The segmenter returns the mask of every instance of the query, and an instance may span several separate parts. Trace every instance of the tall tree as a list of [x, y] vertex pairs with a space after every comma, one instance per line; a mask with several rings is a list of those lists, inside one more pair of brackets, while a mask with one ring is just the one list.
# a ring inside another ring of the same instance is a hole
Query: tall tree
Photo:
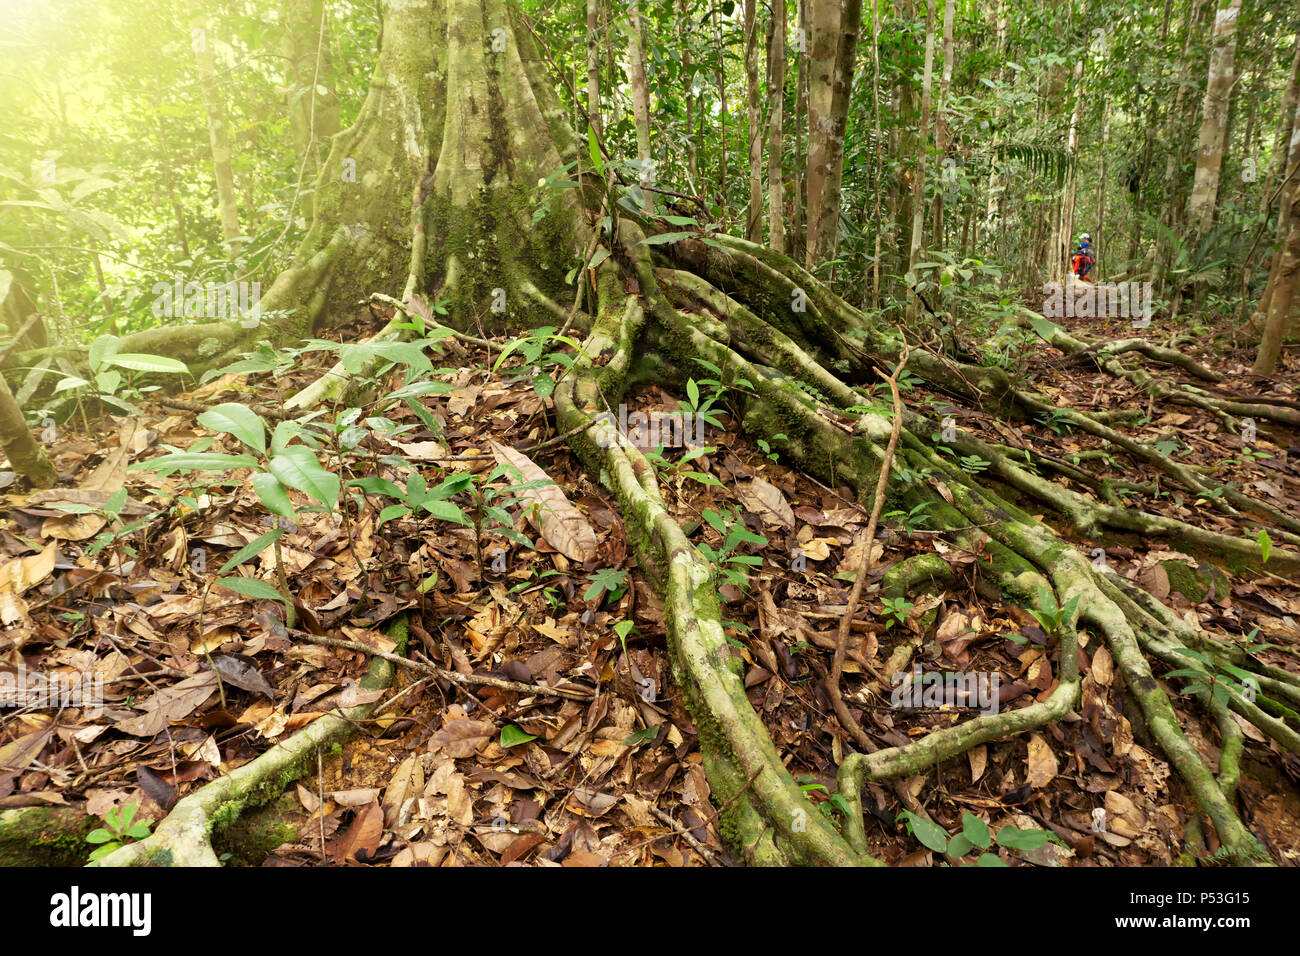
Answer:
[[786, 23], [787, 15], [786, 0], [771, 0], [772, 11], [769, 23], [767, 59], [768, 107], [768, 167], [769, 244], [775, 252], [786, 253], [786, 244], [784, 224], [785, 210], [783, 179], [783, 119], [785, 99]]
[[194, 0], [190, 0], [191, 20], [191, 47], [194, 52], [198, 76], [204, 99], [210, 147], [216, 184], [217, 202], [223, 237], [228, 256], [235, 259], [240, 253], [243, 245], [236, 240], [241, 235], [225, 104], [217, 82], [213, 46], [215, 39], [211, 34], [208, 20], [199, 10]]
[[1297, 298], [1297, 290], [1300, 286], [1300, 189], [1292, 189], [1288, 233], [1280, 254], [1278, 268], [1265, 295], [1267, 306], [1264, 330], [1253, 368], [1255, 374], [1270, 375], [1275, 371], [1283, 337], [1291, 309]]
[[285, 61], [285, 91], [294, 146], [299, 155], [305, 157], [307, 170], [314, 175], [328, 138], [339, 131], [339, 115], [329, 48], [329, 24], [324, 0], [283, 0], [281, 10], [283, 21], [282, 45]]
[[[909, 246], [908, 271], [911, 282], [916, 282], [915, 270], [920, 261], [922, 248], [926, 205], [924, 200], [926, 180], [926, 152], [928, 148], [935, 41], [935, 24], [934, 5], [937, 0], [927, 0], [925, 56], [921, 92], [921, 114], [918, 136], [919, 147], [916, 156], [916, 173], [913, 186], [911, 237]], [[919, 297], [914, 291], [908, 297], [908, 318], [914, 321], [918, 314]]]
[[748, 118], [748, 171], [749, 191], [746, 216], [745, 237], [751, 242], [762, 243], [762, 210], [763, 196], [762, 151], [763, 139], [761, 97], [758, 74], [758, 27], [757, 10], [758, 0], [744, 0], [743, 18], [744, 36], [744, 66], [746, 79]]
[[1229, 99], [1235, 74], [1236, 31], [1242, 0], [1220, 0], [1213, 27], [1213, 40], [1197, 148], [1195, 178], [1188, 204], [1188, 222], [1193, 238], [1202, 236], [1210, 231], [1214, 218], [1221, 168], [1226, 142]]
[[599, 137], [603, 132], [603, 125], [601, 117], [601, 99], [599, 34], [600, 22], [600, 0], [586, 0], [586, 21], [587, 113], [589, 122]]
[[862, 0], [814, 0], [811, 4], [810, 73], [808, 124], [809, 138], [807, 185], [808, 234], [805, 257], [808, 269], [834, 255], [838, 239], [843, 154], [861, 18]]
[[[638, 0], [633, 0], [629, 3], [628, 46], [628, 56], [638, 156], [647, 184], [653, 179], [654, 164], [651, 153], [649, 92], [644, 45], [644, 36]], [[646, 210], [654, 208], [649, 192], [643, 197]]]

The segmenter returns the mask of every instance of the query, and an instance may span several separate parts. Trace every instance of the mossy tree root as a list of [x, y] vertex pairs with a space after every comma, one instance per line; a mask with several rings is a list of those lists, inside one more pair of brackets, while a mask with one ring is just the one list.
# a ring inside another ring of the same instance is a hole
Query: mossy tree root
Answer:
[[[651, 464], [609, 421], [602, 420], [578, 434], [570, 443], [581, 459], [617, 497], [645, 570], [664, 598], [666, 627], [673, 654], [675, 677], [699, 730], [707, 777], [720, 810], [722, 835], [754, 863], [843, 865], [876, 863], [870, 856], [854, 850], [797, 786], [748, 700], [737, 662], [730, 654], [721, 623], [718, 597], [712, 571], [665, 508]], [[578, 428], [598, 414], [606, 403], [619, 401], [645, 314], [640, 308], [621, 308], [622, 298], [610, 283], [604, 286], [617, 303], [602, 301], [584, 350], [555, 390], [557, 418], [562, 429]], [[608, 355], [605, 366], [593, 365], [588, 356]]]
[[[1175, 350], [1164, 348], [1142, 340], [1124, 340], [1114, 343], [1090, 342], [1057, 327], [1043, 338], [1047, 343], [1068, 355], [1090, 355], [1101, 370], [1115, 378], [1128, 381], [1156, 400], [1168, 399], [1172, 403], [1199, 407], [1219, 417], [1235, 429], [1242, 417], [1252, 417], [1300, 427], [1300, 411], [1291, 406], [1221, 398], [1194, 386], [1170, 381], [1152, 375], [1144, 369], [1124, 367], [1115, 357], [1125, 351], [1135, 351], [1157, 360], [1183, 368], [1200, 378], [1210, 381], [1220, 381], [1221, 377], [1194, 360]], [[1021, 318], [1020, 323], [1028, 326], [1028, 319]], [[1143, 343], [1140, 347], [1130, 344], [1135, 342]]]
[[[110, 867], [147, 865], [216, 866], [220, 865], [211, 843], [212, 830], [229, 826], [247, 809], [262, 805], [280, 795], [286, 787], [315, 768], [317, 750], [349, 736], [377, 705], [371, 702], [337, 713], [326, 714], [249, 763], [208, 784], [178, 802], [152, 835], [137, 843], [129, 844], [89, 865]], [[387, 661], [376, 657], [358, 685], [363, 691], [379, 691], [390, 684], [395, 667]], [[405, 628], [405, 622], [390, 629], [390, 636]]]
[[[902, 479], [893, 483], [902, 501], [930, 500], [937, 525], [954, 541], [990, 555], [996, 584], [1010, 596], [1032, 600], [1045, 573], [1064, 602], [1080, 596], [1078, 619], [1103, 635], [1160, 743], [1235, 860], [1259, 860], [1263, 850], [1238, 817], [1228, 795], [1179, 728], [1167, 696], [1151, 677], [1138, 632], [1125, 610], [1106, 594], [1105, 583], [1089, 561], [1031, 516], [985, 489], [909, 430], [899, 453], [904, 472], [927, 470], [945, 483], [946, 497]], [[777, 430], [790, 436], [778, 446], [803, 468], [828, 480], [848, 482], [863, 495], [870, 489], [871, 463], [879, 460], [888, 424], [876, 414], [861, 415], [852, 435], [831, 426], [810, 396], [783, 388], [758, 374], [742, 355], [753, 336], [731, 335], [734, 348], [706, 334], [711, 326], [677, 315], [675, 332], [660, 337], [664, 343], [677, 345], [681, 356], [702, 355], [724, 370], [724, 381], [748, 380], [755, 385], [752, 393], [738, 391], [743, 427], [768, 438]], [[955, 756], [976, 743], [1060, 718], [1073, 706], [1079, 687], [1071, 621], [1062, 636], [1060, 685], [1049, 700], [1008, 714], [980, 718], [935, 733], [902, 749], [853, 756], [844, 775], [845, 783], [909, 773]], [[865, 842], [857, 819], [850, 821], [846, 835], [851, 846], [861, 851]], [[810, 368], [799, 378], [808, 383], [820, 376]], [[1244, 714], [1247, 703], [1234, 698], [1230, 705]], [[1025, 489], [1041, 497], [1045, 488], [1034, 486]], [[852, 803], [860, 795], [851, 789], [844, 791]], [[1284, 738], [1290, 728], [1273, 728]], [[707, 298], [694, 288], [696, 300]], [[658, 290], [643, 288], [650, 297]]]

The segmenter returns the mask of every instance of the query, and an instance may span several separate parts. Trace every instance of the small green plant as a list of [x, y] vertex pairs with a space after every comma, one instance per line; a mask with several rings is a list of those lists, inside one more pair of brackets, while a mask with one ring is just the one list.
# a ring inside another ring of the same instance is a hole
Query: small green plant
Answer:
[[151, 821], [144, 820], [134, 821], [138, 806], [134, 801], [122, 807], [110, 809], [103, 819], [106, 826], [92, 830], [86, 837], [86, 842], [98, 846], [89, 856], [89, 861], [95, 861], [115, 851], [128, 843], [142, 840], [150, 836]]
[[1049, 636], [1059, 633], [1067, 621], [1072, 618], [1078, 605], [1079, 596], [1072, 597], [1063, 607], [1058, 605], [1052, 592], [1046, 586], [1040, 586], [1037, 593], [1038, 603], [1037, 607], [1026, 609], [1037, 620], [1042, 630]]
[[960, 463], [963, 470], [972, 475], [977, 475], [986, 470], [991, 463], [977, 455], [971, 455], [960, 457]]
[[989, 852], [994, 842], [1001, 847], [1025, 851], [1037, 849], [1049, 842], [1063, 843], [1058, 836], [1047, 831], [1035, 829], [1025, 830], [1010, 826], [999, 828], [995, 839], [985, 821], [968, 811], [963, 813], [961, 833], [951, 836], [939, 825], [909, 811], [903, 811], [896, 818], [905, 823], [909, 832], [925, 847], [954, 861], [959, 860], [978, 850], [980, 854], [973, 865], [985, 867], [1003, 867], [1007, 865], [995, 853]]
[[743, 543], [765, 548], [768, 543], [767, 539], [748, 530], [732, 510], [721, 512], [711, 509], [704, 509], [700, 515], [723, 539], [716, 549], [704, 541], [696, 546], [714, 568], [716, 580], [721, 584], [730, 584], [742, 590], [748, 588], [748, 577], [745, 567], [762, 567], [762, 556], [740, 554], [736, 551]]
[[627, 571], [619, 571], [612, 568], [605, 568], [597, 571], [590, 576], [591, 583], [583, 594], [583, 601], [595, 601], [598, 605], [605, 600], [606, 594], [614, 600], [618, 600], [626, 591]]
[[[1258, 678], [1246, 670], [1230, 664], [1216, 662], [1202, 652], [1184, 648], [1181, 656], [1193, 659], [1199, 666], [1179, 668], [1167, 672], [1164, 676], [1168, 678], [1180, 678], [1187, 682], [1180, 691], [1180, 695], [1198, 695], [1207, 694], [1221, 704], [1228, 704], [1234, 694], [1251, 703], [1257, 703], [1264, 709], [1289, 719], [1300, 719], [1300, 714], [1280, 701], [1260, 693]], [[1271, 646], [1251, 643], [1244, 648], [1249, 653]]]
[[[208, 454], [212, 439], [203, 439], [188, 451], [178, 451], [132, 465], [131, 469], [165, 472], [224, 471], [247, 468], [253, 472], [250, 485], [270, 515], [293, 522], [298, 512], [288, 495], [288, 489], [301, 491], [321, 504], [326, 510], [333, 511], [339, 500], [341, 485], [339, 477], [325, 469], [309, 446], [289, 443], [304, 436], [301, 423], [285, 420], [276, 426], [268, 446], [264, 422], [250, 409], [238, 403], [224, 403], [205, 412], [196, 419], [204, 427], [234, 436], [251, 453], [237, 454]], [[247, 545], [222, 570], [222, 575], [274, 544], [279, 590], [256, 578], [220, 577], [213, 583], [251, 598], [279, 600], [286, 605], [286, 625], [296, 627], [296, 616], [279, 543], [284, 528], [276, 528]]]
[[915, 606], [904, 597], [890, 598], [882, 598], [883, 612], [887, 618], [886, 630], [890, 629], [895, 624], [902, 625], [906, 623]]
[[893, 519], [910, 534], [925, 527], [930, 522], [930, 516], [927, 512], [931, 506], [931, 502], [923, 501], [914, 506], [909, 511], [897, 510], [886, 512], [883, 516], [886, 520]]
[[[756, 443], [765, 458], [773, 462], [778, 462], [779, 454], [773, 451], [771, 445], [767, 440], [757, 438]], [[773, 442], [786, 440], [788, 436], [783, 433], [779, 433], [770, 437]]]
[[1272, 542], [1266, 530], [1262, 528], [1258, 531], [1255, 539], [1261, 550], [1261, 563], [1267, 564], [1271, 553]]
[[[852, 812], [852, 808], [842, 793], [828, 794], [827, 799], [816, 804], [819, 811], [824, 815], [833, 820], [839, 815], [846, 817]], [[827, 794], [827, 788], [822, 784], [813, 782], [812, 778], [805, 775], [796, 778], [796, 782], [802, 792], [809, 793], [820, 791]]]
[[580, 343], [571, 337], [559, 335], [557, 327], [545, 326], [512, 340], [501, 353], [494, 364], [493, 371], [497, 371], [511, 354], [518, 352], [524, 363], [519, 377], [531, 378], [534, 391], [543, 399], [549, 399], [558, 380], [573, 362], [574, 355], [562, 352], [547, 350], [554, 347], [553, 342], [570, 347], [580, 356], [586, 355]]
[[89, 346], [88, 361], [91, 377], [90, 381], [70, 374], [55, 385], [54, 393], [72, 390], [84, 390], [99, 401], [132, 415], [139, 410], [126, 399], [139, 400], [144, 394], [157, 390], [158, 386], [137, 387], [134, 380], [137, 373], [171, 374], [189, 374], [188, 366], [178, 360], [145, 353], [119, 353], [120, 340], [114, 335], [101, 335]]
[[1070, 413], [1060, 410], [1053, 410], [1038, 416], [1038, 421], [1058, 436], [1068, 434], [1072, 429], [1072, 421]]

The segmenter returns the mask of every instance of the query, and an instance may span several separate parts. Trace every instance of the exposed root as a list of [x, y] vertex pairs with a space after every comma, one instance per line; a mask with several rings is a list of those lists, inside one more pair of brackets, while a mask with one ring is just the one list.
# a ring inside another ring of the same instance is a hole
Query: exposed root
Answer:
[[[318, 749], [352, 734], [358, 722], [366, 719], [377, 704], [371, 703], [323, 716], [251, 762], [210, 783], [178, 802], [149, 838], [125, 846], [89, 865], [94, 866], [220, 866], [211, 843], [212, 830], [230, 825], [248, 808], [259, 806], [278, 796], [286, 787], [315, 766]], [[374, 691], [389, 686], [394, 670], [390, 662], [376, 657], [358, 686], [364, 691]], [[398, 633], [396, 626], [388, 633]]]

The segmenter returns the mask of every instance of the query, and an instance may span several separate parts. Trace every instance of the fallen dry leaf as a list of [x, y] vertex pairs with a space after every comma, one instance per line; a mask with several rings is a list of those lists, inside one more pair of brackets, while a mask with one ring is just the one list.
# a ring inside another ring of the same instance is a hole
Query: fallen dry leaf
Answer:
[[493, 453], [499, 462], [518, 469], [525, 483], [544, 481], [549, 483], [543, 486], [521, 490], [517, 493], [525, 502], [528, 517], [548, 544], [569, 559], [584, 564], [599, 554], [597, 536], [589, 522], [569, 501], [559, 486], [527, 456], [510, 447], [490, 442]]

